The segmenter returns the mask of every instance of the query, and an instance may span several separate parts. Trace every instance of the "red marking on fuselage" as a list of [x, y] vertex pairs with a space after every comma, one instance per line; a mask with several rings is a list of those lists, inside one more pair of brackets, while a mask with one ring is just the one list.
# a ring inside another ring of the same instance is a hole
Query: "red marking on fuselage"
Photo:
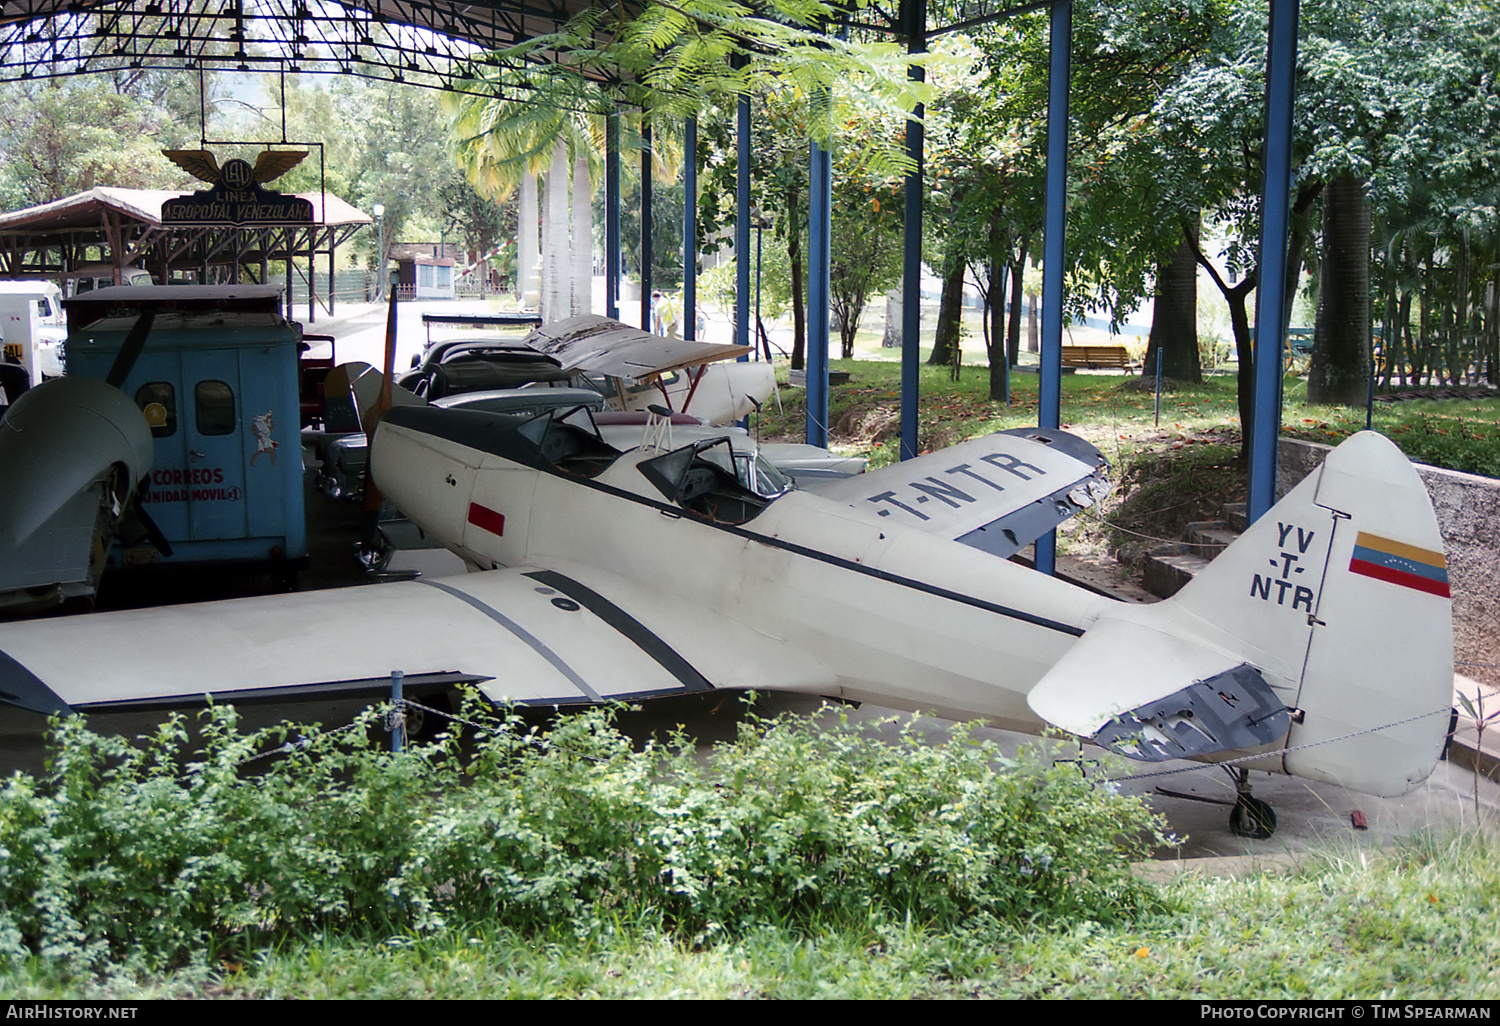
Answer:
[[471, 524], [497, 536], [503, 536], [505, 518], [503, 514], [476, 503], [471, 502], [469, 506], [467, 520]]

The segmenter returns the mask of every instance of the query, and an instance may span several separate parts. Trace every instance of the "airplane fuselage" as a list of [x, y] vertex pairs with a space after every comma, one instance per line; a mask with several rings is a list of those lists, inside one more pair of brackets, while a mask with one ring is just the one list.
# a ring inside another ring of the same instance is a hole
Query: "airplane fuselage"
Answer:
[[[1029, 690], [1107, 606], [1117, 603], [972, 549], [800, 491], [782, 495], [743, 524], [719, 523], [667, 501], [640, 470], [657, 452], [633, 449], [591, 479], [537, 469], [445, 439], [397, 426], [383, 426], [375, 473], [383, 489], [410, 517], [478, 568], [535, 566], [609, 573], [612, 586], [641, 596], [629, 608], [653, 633], [672, 637], [677, 651], [716, 687], [788, 689], [925, 710], [958, 719], [981, 717], [1000, 725], [1035, 731], [1043, 724], [1025, 703]], [[784, 651], [786, 657], [767, 667], [767, 649]], [[683, 616], [700, 619], [696, 629], [684, 630]], [[754, 644], [736, 645], [746, 630], [754, 633]]]

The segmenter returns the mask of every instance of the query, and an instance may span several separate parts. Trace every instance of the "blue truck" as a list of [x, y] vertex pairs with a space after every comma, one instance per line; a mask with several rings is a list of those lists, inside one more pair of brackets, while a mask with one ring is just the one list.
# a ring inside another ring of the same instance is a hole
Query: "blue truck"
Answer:
[[[285, 319], [279, 287], [252, 286], [125, 286], [95, 290], [64, 300], [69, 332], [66, 349], [66, 373], [114, 381], [144, 412], [154, 440], [154, 460], [142, 506], [169, 544], [170, 554], [148, 541], [120, 545], [111, 556], [112, 563], [128, 566], [159, 562], [177, 564], [262, 563], [289, 586], [308, 561], [301, 458], [298, 366], [301, 326]], [[144, 315], [151, 323], [143, 343], [130, 337]]]

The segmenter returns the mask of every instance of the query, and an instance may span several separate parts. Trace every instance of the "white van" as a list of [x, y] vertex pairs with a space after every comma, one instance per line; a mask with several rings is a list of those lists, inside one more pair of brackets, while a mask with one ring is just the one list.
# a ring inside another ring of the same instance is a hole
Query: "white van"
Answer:
[[[114, 266], [105, 264], [95, 264], [80, 267], [64, 276], [64, 294], [69, 297], [94, 290], [115, 287]], [[128, 286], [148, 286], [156, 283], [148, 271], [139, 267], [123, 267], [121, 271], [121, 284]]]

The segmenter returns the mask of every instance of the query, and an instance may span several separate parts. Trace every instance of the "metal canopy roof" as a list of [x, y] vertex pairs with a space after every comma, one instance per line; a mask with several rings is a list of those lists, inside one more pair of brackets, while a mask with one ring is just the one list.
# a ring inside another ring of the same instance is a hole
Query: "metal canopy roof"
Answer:
[[[33, 235], [78, 231], [97, 232], [103, 220], [112, 213], [154, 228], [162, 228], [161, 207], [163, 202], [185, 194], [177, 190], [149, 190], [107, 187], [96, 188], [44, 204], [0, 215], [0, 236]], [[313, 204], [314, 224], [336, 226], [361, 226], [374, 223], [371, 217], [337, 197], [320, 193], [298, 194]]]
[[[344, 3], [304, 0], [5, 0], [0, 5], [0, 81], [69, 76], [126, 69], [251, 71], [358, 75], [426, 87], [464, 91], [475, 58], [553, 33], [583, 11], [607, 7], [589, 0], [350, 0]], [[968, 28], [1047, 5], [1048, 0], [928, 0], [927, 36]], [[843, 23], [857, 32], [903, 38], [907, 35], [893, 0], [861, 9]], [[529, 52], [523, 63], [534, 72], [559, 61], [557, 52]], [[621, 0], [614, 6], [629, 16], [645, 5], [637, 0]]]
[[[249, 226], [198, 226], [162, 224], [162, 202], [183, 195], [176, 191], [99, 187], [52, 202], [0, 215], [0, 273], [8, 277], [59, 278], [88, 261], [87, 253], [93, 246], [109, 250], [117, 267], [143, 263], [163, 281], [188, 270], [206, 282], [211, 268], [227, 266], [236, 282], [243, 267], [259, 267], [260, 281], [268, 280], [267, 261], [305, 262], [294, 269], [308, 283], [311, 296], [311, 262], [318, 254], [328, 254], [331, 268], [333, 251], [373, 219], [337, 197], [320, 193], [303, 194], [313, 207], [313, 223], [305, 225]], [[292, 269], [288, 267], [287, 297], [290, 303]], [[331, 298], [322, 302], [330, 311]]]
[[[505, 49], [557, 30], [574, 16], [597, 5], [581, 0], [484, 0], [357, 0], [344, 4], [306, 0], [6, 0], [0, 7], [0, 81], [108, 72], [122, 68], [352, 74], [435, 88], [462, 89], [472, 60], [485, 52]], [[536, 70], [556, 61], [556, 54], [532, 53], [524, 62]]]

